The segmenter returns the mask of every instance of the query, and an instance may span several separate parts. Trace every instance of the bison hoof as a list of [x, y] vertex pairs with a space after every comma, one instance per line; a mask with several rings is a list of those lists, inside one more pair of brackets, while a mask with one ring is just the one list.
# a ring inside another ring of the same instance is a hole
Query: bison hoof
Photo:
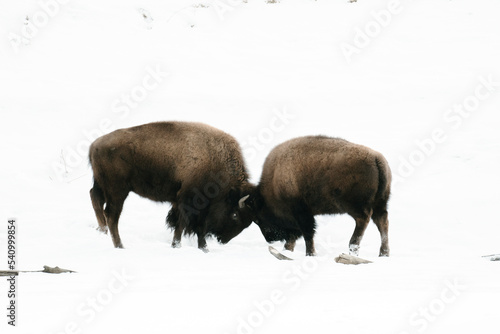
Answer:
[[171, 245], [172, 248], [181, 248], [181, 242], [176, 240], [174, 240]]
[[358, 256], [359, 254], [359, 245], [350, 245], [349, 250], [349, 254], [354, 256]]
[[96, 230], [105, 234], [109, 233], [108, 232], [108, 230], [107, 226], [100, 226], [96, 228]]
[[389, 257], [389, 256], [390, 253], [388, 249], [381, 249], [379, 255], [379, 257]]
[[209, 253], [209, 249], [207, 247], [203, 247], [198, 249], [202, 250], [204, 253]]

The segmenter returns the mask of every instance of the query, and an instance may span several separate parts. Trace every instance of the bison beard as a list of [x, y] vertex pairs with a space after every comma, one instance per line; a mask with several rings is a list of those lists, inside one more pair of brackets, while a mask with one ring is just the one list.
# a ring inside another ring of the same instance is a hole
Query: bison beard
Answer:
[[354, 218], [356, 226], [349, 243], [350, 254], [358, 255], [360, 242], [371, 218], [380, 231], [382, 241], [379, 256], [389, 256], [387, 203], [390, 195], [391, 172], [387, 162], [381, 154], [366, 147], [340, 139], [321, 136], [311, 136], [293, 139], [279, 145], [273, 149], [266, 159], [260, 182], [255, 192], [247, 203], [254, 213], [254, 220], [268, 242], [277, 241], [286, 241], [285, 249], [293, 251], [297, 239], [303, 236], [306, 244], [306, 255], [316, 255], [313, 241], [316, 225], [314, 216], [322, 214], [348, 214]]
[[[206, 246], [205, 235], [216, 237], [217, 241], [223, 244], [227, 243], [251, 223], [251, 217], [248, 211], [250, 210], [239, 203], [243, 198], [238, 191], [231, 189], [226, 193], [221, 189], [219, 197], [211, 198], [204, 195], [197, 189], [187, 193], [190, 193], [184, 198], [180, 198], [178, 203], [174, 204], [168, 214], [166, 220], [167, 225], [174, 230], [174, 236], [172, 244], [174, 248], [180, 247], [180, 241], [182, 234], [189, 235], [197, 234], [198, 240], [198, 247], [206, 252]], [[228, 208], [234, 208], [239, 207], [241, 211], [232, 213], [228, 211]]]
[[94, 185], [90, 192], [92, 203], [101, 231], [110, 231], [114, 246], [118, 248], [123, 247], [118, 231], [118, 221], [125, 201], [130, 191], [154, 201], [171, 203], [172, 207], [167, 217], [167, 224], [175, 230], [172, 246], [179, 247], [182, 234], [196, 234], [198, 238], [198, 247], [206, 251], [206, 235], [214, 235], [221, 243], [226, 243], [238, 234], [252, 222], [246, 206], [242, 204], [252, 187], [248, 182], [248, 176], [239, 145], [233, 137], [212, 127], [199, 123], [177, 122], [159, 122], [115, 131], [98, 139], [90, 146], [89, 157], [94, 175]]

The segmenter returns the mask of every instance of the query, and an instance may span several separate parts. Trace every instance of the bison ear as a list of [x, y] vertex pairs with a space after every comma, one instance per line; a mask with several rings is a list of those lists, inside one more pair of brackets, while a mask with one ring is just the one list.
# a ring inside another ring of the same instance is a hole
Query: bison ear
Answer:
[[247, 195], [243, 197], [238, 201], [238, 207], [241, 209], [245, 207], [245, 202], [250, 196], [251, 195]]

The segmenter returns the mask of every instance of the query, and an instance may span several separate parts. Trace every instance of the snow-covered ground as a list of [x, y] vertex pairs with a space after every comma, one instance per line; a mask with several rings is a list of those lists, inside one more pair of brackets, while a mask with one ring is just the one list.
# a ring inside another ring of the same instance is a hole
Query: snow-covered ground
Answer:
[[[0, 332], [31, 333], [335, 333], [498, 333], [500, 305], [500, 262], [487, 261], [480, 256], [500, 252], [500, 177], [497, 170], [500, 162], [500, 39], [499, 2], [495, 0], [431, 0], [409, 1], [359, 0], [355, 4], [342, 0], [282, 0], [274, 4], [261, 0], [160, 0], [26, 0], [4, 3], [0, 12], [0, 110], [1, 116], [0, 269], [7, 269], [7, 219], [17, 218], [18, 270], [38, 270], [47, 265], [77, 270], [76, 274], [25, 273], [18, 278], [17, 328], [7, 325], [8, 286], [4, 276], [0, 281]], [[86, 156], [89, 141], [110, 130], [159, 120], [188, 120], [205, 122], [235, 136], [242, 144], [253, 182], [258, 182], [265, 155], [279, 142], [308, 133], [338, 136], [376, 149], [387, 157], [394, 173], [393, 194], [390, 203], [390, 258], [377, 258], [380, 239], [374, 224], [368, 226], [359, 255], [375, 263], [351, 267], [335, 263], [332, 258], [347, 250], [354, 223], [349, 216], [318, 216], [317, 258], [306, 258], [304, 241], [299, 239], [292, 261], [278, 261], [268, 253], [267, 244], [255, 224], [223, 247], [211, 239], [207, 255], [196, 249], [196, 239], [183, 238], [183, 248], [171, 249], [172, 232], [163, 225], [169, 206], [129, 195], [119, 224], [125, 250], [113, 249], [110, 235], [99, 234], [88, 194], [92, 178]]]

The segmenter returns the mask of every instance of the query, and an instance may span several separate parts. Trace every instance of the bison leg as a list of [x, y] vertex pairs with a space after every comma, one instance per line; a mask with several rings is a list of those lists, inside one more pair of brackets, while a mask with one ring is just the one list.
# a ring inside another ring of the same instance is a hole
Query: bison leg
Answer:
[[314, 244], [313, 236], [312, 235], [309, 239], [305, 239], [306, 247], [306, 256], [315, 256], [316, 254]]
[[167, 225], [168, 225], [172, 228], [174, 228], [174, 234], [171, 246], [173, 247], [171, 248], [180, 248], [181, 246], [181, 240], [182, 234], [184, 230], [184, 226], [180, 218], [181, 218], [179, 214], [179, 210], [176, 204], [174, 203], [172, 207], [167, 216]]
[[358, 256], [359, 254], [360, 243], [361, 241], [367, 226], [371, 218], [371, 213], [369, 214], [364, 214], [360, 216], [355, 216], [354, 218], [356, 222], [356, 226], [353, 234], [350, 240], [349, 247], [350, 255], [353, 255]]
[[207, 253], [209, 252], [207, 245], [206, 239], [205, 237], [205, 233], [203, 232], [199, 232], [198, 234], [197, 232], [198, 244], [198, 248], [204, 252]]
[[115, 249], [116, 248], [124, 248], [120, 238], [118, 231], [118, 221], [123, 207], [123, 203], [126, 197], [123, 198], [115, 199], [111, 200], [106, 204], [106, 208], [104, 211], [106, 218], [106, 222], [110, 232]]
[[296, 244], [296, 240], [298, 240], [294, 237], [292, 237], [288, 239], [285, 244], [284, 247], [285, 250], [292, 251], [293, 253]]
[[183, 230], [182, 226], [178, 225], [177, 225], [174, 232], [174, 235], [172, 243], [172, 248], [180, 248], [181, 246], [181, 239]]
[[306, 247], [306, 256], [314, 256], [316, 255], [313, 238], [314, 238], [316, 224], [315, 221], [314, 216], [305, 212], [301, 212], [297, 215], [296, 215], [299, 226], [305, 241]]
[[382, 256], [388, 257], [390, 252], [388, 240], [388, 228], [389, 224], [388, 219], [388, 214], [386, 210], [382, 210], [381, 212], [374, 213], [372, 218], [378, 229], [380, 233], [381, 237], [381, 245], [380, 249], [379, 256], [384, 257]]
[[102, 190], [98, 184], [94, 180], [94, 186], [90, 191], [90, 195], [93, 208], [99, 225], [98, 230], [102, 232], [107, 233], [108, 229], [106, 223], [106, 219], [104, 213], [104, 207], [105, 199], [104, 194]]

